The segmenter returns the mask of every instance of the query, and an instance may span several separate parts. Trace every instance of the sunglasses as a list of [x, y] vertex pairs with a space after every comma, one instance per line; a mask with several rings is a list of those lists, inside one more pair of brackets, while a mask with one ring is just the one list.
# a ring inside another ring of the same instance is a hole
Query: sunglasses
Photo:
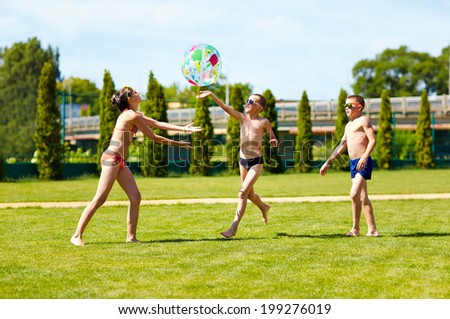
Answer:
[[252, 99], [247, 99], [246, 102], [246, 104], [248, 104], [252, 105], [256, 104], [260, 105], [260, 104]]
[[345, 106], [343, 107], [350, 109], [354, 108], [355, 107], [359, 106], [359, 104], [357, 105], [353, 105], [353, 103], [347, 103], [343, 105]]

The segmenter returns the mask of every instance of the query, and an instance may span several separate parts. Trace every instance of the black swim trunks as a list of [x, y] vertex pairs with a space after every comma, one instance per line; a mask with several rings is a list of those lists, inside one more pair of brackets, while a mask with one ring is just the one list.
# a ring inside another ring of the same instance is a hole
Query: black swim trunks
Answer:
[[261, 157], [256, 157], [258, 158], [248, 159], [240, 158], [238, 163], [248, 170], [252, 167], [259, 164], [263, 164], [263, 158]]

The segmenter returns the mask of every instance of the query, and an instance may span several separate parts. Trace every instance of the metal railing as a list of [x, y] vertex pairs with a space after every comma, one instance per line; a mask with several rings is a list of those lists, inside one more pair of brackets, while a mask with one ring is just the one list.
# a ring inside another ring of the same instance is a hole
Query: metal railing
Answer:
[[[416, 117], [420, 109], [420, 104], [421, 96], [416, 97], [396, 97], [390, 98], [393, 113], [395, 113], [397, 118], [406, 117]], [[89, 117], [65, 118], [65, 127], [66, 133], [91, 132], [97, 132], [99, 129], [99, 116], [91, 116]], [[337, 101], [333, 100], [328, 101], [310, 101], [311, 113], [312, 121], [329, 120], [336, 119]], [[298, 114], [297, 109], [299, 104], [298, 100], [285, 101], [281, 100], [276, 102], [277, 115], [279, 126], [286, 126], [297, 121]], [[430, 108], [435, 117], [450, 118], [450, 95], [442, 95], [438, 96], [429, 96]], [[168, 110], [168, 122], [179, 125], [185, 125], [194, 121], [194, 117], [195, 109], [192, 108], [188, 109], [172, 109]], [[220, 107], [209, 107], [212, 124], [216, 127], [225, 127], [229, 117]], [[373, 99], [366, 99], [366, 105], [364, 111], [366, 115], [372, 118], [377, 118], [380, 111], [381, 98], [375, 98]]]

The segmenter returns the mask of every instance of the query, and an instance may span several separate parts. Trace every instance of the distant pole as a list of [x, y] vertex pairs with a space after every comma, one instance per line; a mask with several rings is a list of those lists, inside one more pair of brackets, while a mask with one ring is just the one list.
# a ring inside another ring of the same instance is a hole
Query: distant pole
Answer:
[[392, 114], [393, 133], [392, 147], [393, 149], [393, 159], [395, 160], [397, 159], [396, 142], [396, 114], [394, 111]]
[[62, 93], [62, 100], [61, 113], [62, 131], [62, 140], [63, 154], [63, 158], [64, 156], [64, 152], [65, 134], [65, 113], [66, 95], [64, 90]]
[[226, 95], [225, 104], [228, 105], [229, 105], [229, 85], [228, 74], [227, 72], [226, 79]]
[[435, 155], [435, 112], [433, 112], [431, 113], [432, 117], [431, 129], [432, 135], [432, 150], [433, 158]]

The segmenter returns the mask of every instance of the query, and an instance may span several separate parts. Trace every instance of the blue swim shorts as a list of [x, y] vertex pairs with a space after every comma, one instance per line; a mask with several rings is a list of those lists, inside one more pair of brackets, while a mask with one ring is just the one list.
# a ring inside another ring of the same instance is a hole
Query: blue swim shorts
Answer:
[[355, 159], [350, 159], [350, 168], [351, 178], [353, 179], [356, 175], [358, 172], [365, 180], [370, 180], [371, 178], [373, 166], [373, 161], [371, 157], [369, 155], [365, 168], [362, 170], [358, 171], [356, 168], [359, 158]]

